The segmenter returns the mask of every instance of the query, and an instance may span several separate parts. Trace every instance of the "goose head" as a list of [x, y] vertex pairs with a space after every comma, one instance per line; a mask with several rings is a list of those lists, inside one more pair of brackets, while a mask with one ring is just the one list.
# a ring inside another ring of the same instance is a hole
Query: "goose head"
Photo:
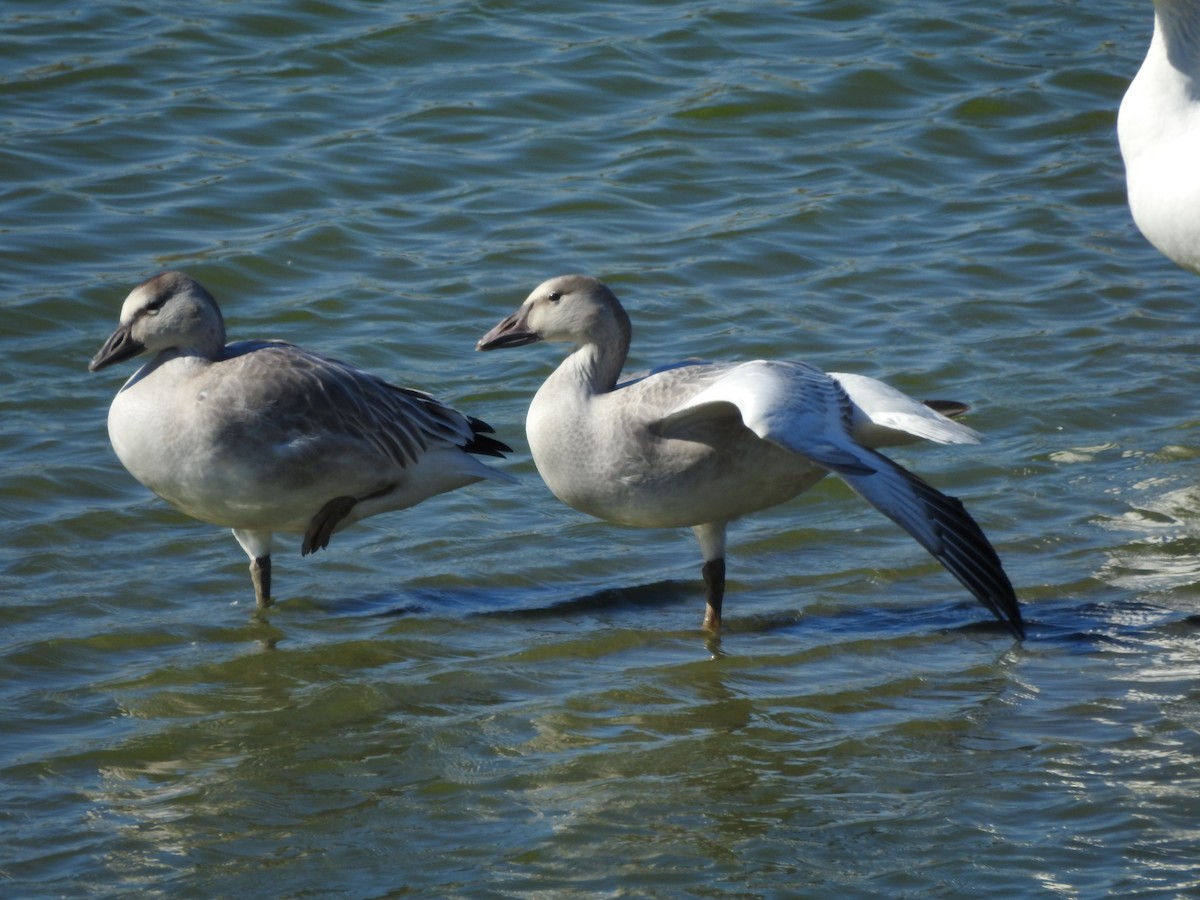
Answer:
[[182, 354], [194, 354], [210, 359], [219, 359], [225, 344], [225, 330], [222, 316], [214, 298], [198, 282], [181, 272], [167, 271], [153, 276], [133, 289], [124, 302], [120, 316], [120, 324], [89, 363], [89, 371], [95, 371], [147, 352], [152, 354], [172, 350]]
[[545, 281], [530, 294], [517, 311], [500, 322], [478, 341], [476, 350], [489, 350], [520, 346], [538, 341], [563, 342], [579, 345], [594, 344], [627, 348], [631, 332], [629, 320], [618, 299], [606, 285], [592, 277], [580, 275], [563, 275]]

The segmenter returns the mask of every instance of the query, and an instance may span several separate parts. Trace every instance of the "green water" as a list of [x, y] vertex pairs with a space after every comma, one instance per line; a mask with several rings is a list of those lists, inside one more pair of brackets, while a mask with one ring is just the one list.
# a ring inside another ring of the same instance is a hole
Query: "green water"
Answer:
[[[0, 890], [5, 896], [360, 897], [1182, 897], [1199, 889], [1200, 751], [1200, 449], [1195, 385], [1197, 280], [1156, 254], [1131, 225], [1115, 136], [1115, 110], [1151, 36], [1151, 3], [782, 2], [718, 6], [692, 2], [549, 4], [380, 2], [63, 4], [10, 1], [0, 9], [0, 454]], [[963, 399], [988, 441], [979, 447], [906, 446], [893, 457], [964, 501], [995, 543], [1024, 603], [1031, 638], [1016, 646], [913, 541], [834, 480], [732, 528], [725, 636], [705, 640], [698, 552], [689, 533], [628, 530], [593, 521], [558, 504], [536, 477], [523, 435], [524, 410], [559, 349], [474, 354], [474, 342], [544, 278], [572, 270], [601, 275], [625, 301], [636, 325], [632, 369], [683, 358], [787, 357], [885, 379], [915, 396]], [[275, 559], [276, 608], [257, 619], [243, 555], [229, 534], [177, 515], [124, 473], [107, 442], [105, 412], [127, 371], [86, 372], [131, 286], [162, 267], [188, 270], [221, 299], [232, 339], [282, 337], [435, 394], [496, 426], [521, 486], [482, 485], [358, 525], [309, 559], [285, 537]]]

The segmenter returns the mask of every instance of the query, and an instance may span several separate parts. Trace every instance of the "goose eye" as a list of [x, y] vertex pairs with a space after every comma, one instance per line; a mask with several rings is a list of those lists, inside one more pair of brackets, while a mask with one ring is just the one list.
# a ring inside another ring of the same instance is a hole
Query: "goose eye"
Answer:
[[547, 296], [548, 300], [553, 303], [558, 303], [563, 296], [561, 292], [557, 291], [551, 291]]
[[143, 313], [151, 315], [157, 315], [170, 297], [166, 294], [161, 294], [143, 308]]

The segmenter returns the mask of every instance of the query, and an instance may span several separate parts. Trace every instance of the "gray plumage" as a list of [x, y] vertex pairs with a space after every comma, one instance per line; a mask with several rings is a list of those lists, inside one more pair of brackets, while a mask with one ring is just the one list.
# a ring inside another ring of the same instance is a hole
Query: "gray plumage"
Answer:
[[527, 415], [527, 433], [535, 465], [552, 492], [568, 505], [604, 520], [637, 527], [692, 527], [701, 546], [708, 597], [705, 627], [719, 627], [724, 590], [726, 526], [733, 519], [790, 500], [833, 472], [925, 547], [1018, 637], [1024, 636], [1021, 615], [1013, 589], [991, 544], [959, 501], [943, 494], [877, 452], [874, 448], [926, 439], [947, 443], [977, 443], [977, 433], [879, 381], [856, 375], [828, 374], [801, 362], [677, 363], [624, 383], [619, 380], [631, 340], [631, 324], [619, 301], [602, 282], [583, 276], [561, 276], [539, 285], [518, 309], [479, 340], [478, 349], [514, 347], [540, 340], [567, 342], [576, 348], [538, 389]]
[[280, 341], [246, 341], [226, 345], [224, 322], [215, 300], [199, 283], [180, 272], [163, 272], [134, 288], [122, 307], [120, 325], [90, 363], [92, 372], [146, 352], [153, 355], [119, 390], [108, 412], [109, 437], [120, 460], [134, 477], [179, 510], [201, 521], [230, 528], [249, 556], [259, 606], [270, 603], [270, 559], [273, 532], [303, 533], [303, 554], [325, 547], [333, 533], [365, 517], [413, 506], [426, 498], [482, 480], [512, 481], [512, 477], [482, 464], [474, 455], [500, 456], [510, 448], [489, 436], [491, 428], [424, 393], [395, 386], [351, 366]]

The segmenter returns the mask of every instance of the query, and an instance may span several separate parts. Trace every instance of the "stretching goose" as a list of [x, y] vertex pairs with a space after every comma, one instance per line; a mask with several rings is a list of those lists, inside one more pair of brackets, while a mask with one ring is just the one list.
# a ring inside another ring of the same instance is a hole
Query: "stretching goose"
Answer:
[[119, 326], [88, 365], [92, 372], [147, 352], [153, 355], [119, 390], [109, 410], [108, 429], [117, 456], [135, 478], [180, 511], [202, 521], [229, 528], [251, 560], [250, 570], [258, 607], [270, 605], [272, 532], [303, 533], [302, 555], [326, 547], [333, 532], [374, 514], [410, 507], [430, 497], [486, 479], [511, 482], [515, 479], [476, 460], [471, 454], [500, 457], [511, 448], [488, 436], [493, 429], [424, 393], [398, 387], [345, 364], [279, 341], [245, 341], [226, 345], [223, 318], [213, 297], [197, 282], [181, 272], [159, 273], [136, 287], [123, 302]]
[[595, 278], [569, 274], [546, 281], [533, 291], [517, 311], [492, 328], [476, 345], [481, 350], [515, 347], [541, 340], [574, 343], [575, 349], [537, 391], [527, 414], [527, 433], [535, 464], [554, 495], [570, 506], [604, 520], [637, 527], [692, 527], [704, 557], [702, 573], [707, 588], [706, 629], [719, 629], [724, 590], [726, 525], [737, 517], [784, 502], [809, 488], [830, 472], [837, 474], [875, 507], [902, 526], [1020, 638], [1025, 634], [1017, 599], [993, 547], [959, 501], [941, 493], [871, 448], [926, 439], [947, 443], [977, 442], [976, 433], [880, 382], [862, 376], [826, 374], [809, 365], [795, 362], [684, 363], [659, 369], [642, 378], [617, 384], [632, 339], [629, 319], [615, 295]]
[[1118, 138], [1126, 169], [1128, 200], [1135, 224], [1154, 247], [1183, 268], [1200, 274], [1200, 54], [1200, 0], [1155, 0], [1154, 32], [1145, 60], [1121, 102], [1118, 118]]

